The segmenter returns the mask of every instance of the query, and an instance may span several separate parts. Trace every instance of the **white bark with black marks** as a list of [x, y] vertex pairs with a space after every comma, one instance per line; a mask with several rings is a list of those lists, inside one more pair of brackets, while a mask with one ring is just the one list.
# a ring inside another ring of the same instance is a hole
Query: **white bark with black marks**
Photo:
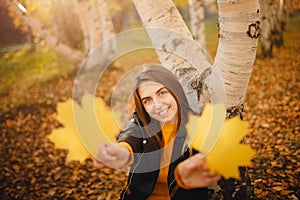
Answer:
[[[225, 103], [226, 108], [239, 107], [243, 104], [245, 95], [255, 58], [259, 32], [259, 9], [258, 0], [218, 0], [219, 12], [219, 42], [218, 51], [213, 66], [209, 59], [204, 48], [200, 46], [196, 47], [188, 40], [193, 40], [192, 34], [188, 29], [177, 9], [171, 0], [160, 1], [158, 0], [133, 0], [136, 8], [145, 26], [155, 28], [158, 30], [149, 29], [148, 34], [154, 46], [157, 50], [158, 56], [162, 64], [169, 68], [181, 78], [188, 82], [187, 93], [192, 94], [188, 97], [193, 108], [202, 106], [205, 101], [211, 100], [216, 102], [221, 101]], [[196, 94], [199, 102], [195, 103], [191, 97]], [[173, 51], [180, 54], [181, 58], [169, 53]]]
[[190, 17], [191, 31], [194, 39], [204, 48], [206, 48], [206, 41], [205, 22], [205, 8], [203, 0], [189, 0], [189, 9]]

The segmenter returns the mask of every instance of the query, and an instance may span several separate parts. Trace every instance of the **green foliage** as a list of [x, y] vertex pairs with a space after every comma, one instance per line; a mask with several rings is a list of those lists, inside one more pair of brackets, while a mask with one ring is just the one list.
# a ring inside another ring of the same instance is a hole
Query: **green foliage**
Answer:
[[22, 89], [27, 89], [37, 84], [39, 85], [43, 83], [51, 80], [66, 73], [70, 72], [74, 69], [72, 65], [61, 59], [56, 53], [49, 49], [44, 47], [36, 47], [31, 50], [27, 47], [24, 47], [23, 49], [16, 51], [12, 51], [0, 54], [0, 97], [9, 93], [14, 96], [15, 95], [22, 95]]
[[300, 46], [300, 38], [299, 34], [300, 28], [300, 15], [293, 17], [288, 19], [288, 22], [286, 27], [285, 28], [289, 31], [284, 31], [284, 45], [287, 46]]

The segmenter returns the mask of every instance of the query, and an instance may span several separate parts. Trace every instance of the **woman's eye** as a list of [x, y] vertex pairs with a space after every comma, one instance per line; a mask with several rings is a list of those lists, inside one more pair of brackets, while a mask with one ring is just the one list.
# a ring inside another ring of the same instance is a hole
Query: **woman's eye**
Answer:
[[150, 104], [151, 102], [151, 100], [152, 99], [148, 98], [143, 100], [143, 104]]
[[163, 90], [158, 94], [161, 96], [163, 96], [167, 94], [169, 92], [167, 90]]

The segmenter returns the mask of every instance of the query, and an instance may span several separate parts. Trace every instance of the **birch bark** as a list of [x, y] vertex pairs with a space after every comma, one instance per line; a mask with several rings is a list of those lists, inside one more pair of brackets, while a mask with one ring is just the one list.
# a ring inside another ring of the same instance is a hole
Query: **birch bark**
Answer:
[[[166, 0], [162, 2], [158, 0], [133, 0], [136, 8], [143, 22], [145, 27], [149, 28], [148, 34], [162, 64], [171, 69], [181, 78], [188, 82], [188, 97], [190, 100], [196, 94], [198, 99], [197, 106], [194, 101], [189, 100], [192, 107], [202, 106], [204, 102], [211, 99], [224, 102], [227, 108], [238, 107], [242, 105], [256, 54], [256, 50], [259, 33], [259, 11], [258, 0], [218, 0], [219, 12], [219, 43], [217, 55], [212, 67], [205, 51], [202, 47], [193, 45], [192, 36], [177, 9], [171, 0]], [[172, 54], [169, 52], [175, 52], [181, 56], [181, 59]], [[190, 89], [194, 90], [192, 93]]]
[[191, 31], [194, 39], [204, 48], [206, 48], [206, 42], [205, 23], [205, 9], [204, 5], [203, 0], [189, 0], [189, 11], [190, 15]]
[[260, 0], [261, 12], [261, 20], [262, 24], [261, 35], [261, 43], [262, 55], [265, 57], [273, 57], [273, 48], [274, 46], [278, 47], [283, 46], [284, 43], [283, 34], [285, 27], [286, 22], [289, 16], [293, 15], [293, 8], [291, 0]]
[[198, 101], [204, 92], [202, 92], [202, 87], [198, 84], [202, 84], [203, 74], [211, 67], [205, 49], [201, 48], [193, 39], [192, 35], [179, 12], [174, 4], [171, 0], [167, 0], [163, 1], [155, 0], [148, 1], [144, 0], [132, 0], [135, 6], [145, 27], [147, 28], [147, 32], [152, 43], [157, 53], [160, 62], [167, 68], [175, 73], [183, 85], [190, 104], [194, 110], [199, 111], [199, 101]]
[[85, 46], [86, 52], [90, 52], [93, 49], [99, 44], [103, 41], [103, 37], [101, 23], [101, 19], [98, 12], [97, 8], [95, 4], [92, 0], [77, 0], [76, 3], [81, 26], [84, 35], [85, 41]]
[[278, 9], [275, 1], [273, 0], [259, 0], [261, 9], [261, 25], [262, 29], [261, 32], [261, 45], [262, 53], [264, 57], [273, 57], [273, 48], [272, 31], [274, 28], [274, 23], [276, 23], [276, 19], [278, 14], [279, 9]]
[[[103, 41], [107, 41], [107, 39], [111, 38], [113, 38], [115, 35], [115, 31], [113, 21], [111, 16], [107, 2], [104, 0], [97, 0], [96, 3], [98, 10], [99, 14], [101, 17], [101, 27], [103, 35]], [[103, 46], [103, 54], [104, 52], [107, 56], [107, 57], [109, 60], [114, 57], [116, 50], [116, 45], [114, 40], [112, 39], [110, 39], [109, 42], [105, 42], [105, 43]]]
[[[255, 59], [259, 33], [259, 5], [257, 0], [218, 0], [219, 14], [219, 43], [217, 52], [213, 66], [213, 72], [208, 80], [213, 81], [218, 72], [221, 77], [225, 91], [225, 104], [227, 108], [239, 106], [243, 104], [246, 91]], [[218, 86], [210, 82], [210, 88], [214, 89]]]
[[104, 0], [97, 0], [96, 3], [98, 10], [99, 14], [101, 17], [101, 26], [104, 40], [108, 38], [112, 37], [115, 35], [115, 31], [111, 15], [109, 11], [108, 5], [106, 1]]

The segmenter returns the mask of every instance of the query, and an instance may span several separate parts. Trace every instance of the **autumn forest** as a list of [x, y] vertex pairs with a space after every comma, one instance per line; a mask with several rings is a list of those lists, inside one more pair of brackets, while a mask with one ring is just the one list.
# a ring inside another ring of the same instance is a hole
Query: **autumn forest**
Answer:
[[[68, 120], [72, 118], [71, 101], [78, 103], [78, 110], [84, 103], [84, 94], [88, 93], [101, 100], [101, 108], [96, 111], [96, 115], [103, 118], [108, 132], [115, 127], [110, 110], [115, 110], [115, 115], [122, 127], [129, 119], [133, 106], [129, 95], [130, 81], [121, 81], [137, 66], [149, 63], [161, 63], [177, 75], [179, 80], [184, 82], [183, 86], [190, 104], [193, 109], [202, 111], [207, 102], [224, 101], [224, 120], [236, 119], [245, 122], [244, 136], [241, 144], [237, 141], [235, 145], [247, 146], [253, 153], [250, 164], [232, 170], [237, 176], [224, 172], [222, 179], [209, 191], [210, 199], [276, 199], [300, 200], [300, 194], [300, 91], [300, 3], [295, 0], [242, 0], [238, 1], [218, 0], [165, 0], [109, 0], [1, 0], [0, 5], [0, 154], [0, 199], [81, 199], [114, 200], [119, 199], [120, 193], [126, 186], [128, 175], [127, 171], [105, 167], [100, 169], [95, 167], [93, 155], [83, 155], [83, 150], [71, 150], [67, 144], [76, 143], [68, 132], [73, 130]], [[237, 157], [218, 159], [221, 164], [215, 168], [219, 173], [230, 160], [248, 159], [247, 155], [237, 154]], [[66, 134], [59, 139], [53, 139], [58, 130], [64, 130]], [[233, 134], [226, 138], [233, 141], [238, 139]], [[80, 159], [69, 155], [75, 152], [81, 155]], [[242, 127], [237, 122], [230, 126]], [[81, 121], [91, 121], [81, 116]], [[86, 129], [93, 132], [88, 124]]]

